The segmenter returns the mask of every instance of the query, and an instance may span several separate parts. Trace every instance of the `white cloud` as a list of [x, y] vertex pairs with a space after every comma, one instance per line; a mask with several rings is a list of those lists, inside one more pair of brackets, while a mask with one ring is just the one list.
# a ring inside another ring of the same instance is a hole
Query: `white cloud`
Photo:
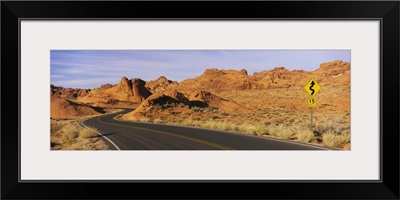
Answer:
[[52, 77], [50, 78], [65, 78], [65, 75], [54, 74], [50, 76]]

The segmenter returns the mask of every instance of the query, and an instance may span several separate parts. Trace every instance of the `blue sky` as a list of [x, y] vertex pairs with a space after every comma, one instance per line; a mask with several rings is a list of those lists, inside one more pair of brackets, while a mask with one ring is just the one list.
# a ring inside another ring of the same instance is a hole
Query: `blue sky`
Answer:
[[50, 71], [51, 84], [58, 86], [77, 88], [96, 88], [105, 83], [116, 84], [124, 75], [128, 78], [140, 78], [146, 81], [156, 79], [160, 76], [165, 76], [171, 80], [181, 81], [188, 78], [193, 78], [202, 74], [207, 68], [230, 69], [246, 69], [249, 75], [265, 70], [270, 70], [278, 66], [282, 66], [290, 70], [301, 69], [308, 71], [312, 71], [317, 69], [321, 63], [339, 60], [350, 62], [350, 50], [344, 50], [337, 51], [331, 50], [327, 51], [289, 50], [179, 50], [51, 50]]

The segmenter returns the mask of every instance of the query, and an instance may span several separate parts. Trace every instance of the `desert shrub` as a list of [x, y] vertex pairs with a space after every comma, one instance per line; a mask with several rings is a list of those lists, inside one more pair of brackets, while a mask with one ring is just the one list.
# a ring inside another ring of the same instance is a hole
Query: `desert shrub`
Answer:
[[263, 135], [267, 133], [267, 128], [265, 126], [261, 125], [256, 125], [248, 123], [245, 123], [238, 126], [237, 125], [237, 130], [241, 132], [253, 134], [259, 135]]
[[269, 135], [275, 136], [276, 137], [280, 137], [277, 135], [281, 135], [280, 134], [279, 132], [284, 129], [288, 129], [281, 124], [278, 125], [272, 126], [268, 126], [268, 131]]
[[296, 134], [297, 140], [301, 142], [311, 142], [314, 138], [314, 133], [309, 130], [301, 130], [303, 131], [298, 131]]
[[320, 133], [340, 134], [342, 131], [343, 130], [342, 127], [339, 123], [333, 122], [324, 122], [326, 123], [318, 124], [314, 130]]
[[65, 141], [71, 141], [76, 137], [78, 136], [78, 129], [75, 127], [71, 125], [67, 125], [62, 128], [62, 140]]
[[338, 135], [337, 138], [339, 144], [343, 144], [350, 143], [351, 139], [351, 138], [350, 134], [340, 134], [342, 135]]
[[84, 138], [89, 138], [94, 137], [98, 135], [96, 131], [92, 128], [90, 129], [86, 128], [82, 130], [79, 133], [79, 137]]
[[280, 125], [276, 126], [269, 126], [268, 129], [268, 133], [273, 136], [284, 139], [288, 139], [292, 137], [293, 136], [295, 131], [292, 130], [288, 127], [283, 126], [285, 125]]
[[350, 142], [350, 135], [348, 134], [339, 134], [325, 133], [327, 134], [323, 134], [323, 143], [328, 146], [333, 147], [341, 147], [341, 146]]
[[50, 133], [55, 133], [59, 131], [62, 127], [62, 125], [56, 121], [55, 120], [51, 120], [50, 129]]
[[344, 135], [348, 134], [349, 136], [350, 132], [350, 129], [346, 129], [342, 131], [341, 134]]
[[198, 106], [193, 106], [191, 109], [196, 112], [199, 112], [204, 110], [204, 108], [196, 107]]
[[347, 130], [351, 128], [351, 127], [350, 123], [347, 123], [342, 126], [344, 130]]
[[86, 142], [86, 144], [82, 142], [78, 142], [73, 144], [72, 144], [65, 147], [64, 146], [64, 150], [109, 150], [109, 148], [105, 143], [95, 144], [88, 145]]
[[81, 144], [80, 144], [74, 143], [76, 144], [70, 144], [63, 149], [65, 150], [84, 150], [84, 149]]
[[65, 144], [68, 146], [73, 144], [77, 141], [76, 140], [75, 138], [72, 138], [68, 140]]
[[294, 134], [293, 131], [287, 128], [284, 128], [276, 132], [276, 136], [283, 139], [287, 139], [291, 138]]
[[332, 147], [336, 145], [336, 141], [335, 140], [336, 134], [326, 133], [328, 134], [323, 134], [323, 143], [328, 146], [332, 146]]
[[340, 124], [344, 122], [343, 118], [341, 117], [336, 117], [334, 120], [334, 122]]
[[174, 125], [176, 124], [172, 121], [167, 121], [166, 124], [169, 125]]
[[154, 123], [161, 124], [159, 123], [163, 123], [163, 120], [159, 118], [158, 118], [154, 120]]
[[194, 127], [195, 126], [199, 126], [199, 123], [191, 119], [186, 119], [184, 120], [180, 123], [184, 126], [190, 126]]
[[216, 121], [210, 120], [207, 121], [201, 124], [201, 127], [204, 128], [217, 129], [218, 126]]
[[224, 122], [220, 122], [219, 124], [218, 122], [218, 126], [217, 124], [219, 130], [233, 131], [237, 131], [237, 125], [234, 123]]
[[142, 122], [150, 122], [151, 120], [151, 118], [147, 117], [141, 117], [139, 121]]
[[280, 129], [276, 126], [268, 126], [267, 129], [267, 131], [269, 135], [277, 137], [277, 133], [279, 130]]

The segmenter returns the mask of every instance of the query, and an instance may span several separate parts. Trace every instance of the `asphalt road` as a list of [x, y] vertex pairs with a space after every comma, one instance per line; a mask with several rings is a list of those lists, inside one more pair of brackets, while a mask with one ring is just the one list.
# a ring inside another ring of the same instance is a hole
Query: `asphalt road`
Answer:
[[287, 141], [260, 136], [255, 136], [247, 134], [227, 132], [223, 131], [195, 128], [145, 123], [120, 121], [113, 118], [117, 115], [129, 112], [132, 110], [126, 110], [122, 112], [95, 117], [82, 122], [83, 126], [96, 128], [99, 132], [101, 138], [114, 150], [328, 150], [330, 149], [318, 146]]

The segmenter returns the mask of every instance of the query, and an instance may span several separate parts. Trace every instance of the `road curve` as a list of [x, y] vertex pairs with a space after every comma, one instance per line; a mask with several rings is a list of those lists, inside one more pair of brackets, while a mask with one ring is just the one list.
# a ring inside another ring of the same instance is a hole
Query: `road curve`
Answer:
[[329, 150], [328, 148], [312, 145], [274, 139], [266, 137], [222, 131], [196, 128], [165, 125], [147, 123], [131, 122], [115, 120], [114, 117], [119, 114], [123, 114], [132, 111], [130, 108], [122, 112], [95, 117], [84, 121], [81, 124], [86, 127], [93, 127], [98, 130], [101, 138], [114, 150]]

